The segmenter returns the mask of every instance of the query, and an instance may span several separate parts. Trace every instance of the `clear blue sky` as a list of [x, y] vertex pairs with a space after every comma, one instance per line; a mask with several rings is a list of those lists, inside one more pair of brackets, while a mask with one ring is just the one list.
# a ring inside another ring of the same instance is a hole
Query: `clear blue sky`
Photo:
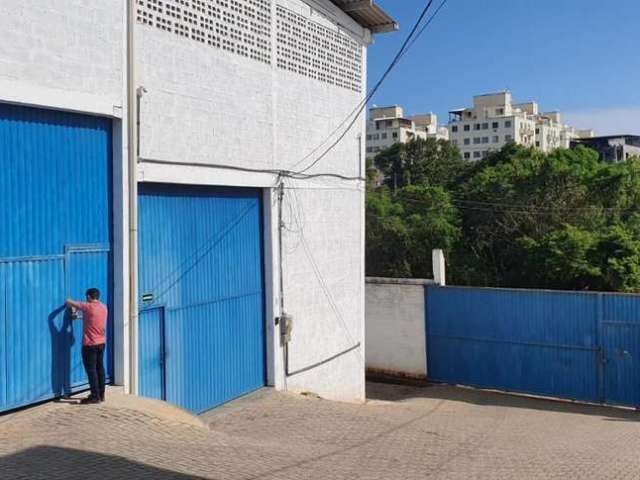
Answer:
[[[515, 101], [536, 100], [543, 111], [560, 110], [567, 121], [579, 127], [594, 127], [597, 134], [620, 133], [640, 133], [640, 0], [450, 0], [387, 80], [371, 103], [379, 105], [400, 104], [410, 114], [432, 111], [438, 114], [440, 122], [446, 123], [448, 109], [470, 106], [473, 95], [508, 89], [512, 92]], [[369, 85], [373, 84], [380, 76], [399, 48], [427, 1], [423, 0], [377, 0], [378, 4], [401, 24], [399, 32], [377, 35], [369, 51]], [[432, 11], [442, 1], [434, 0]]]

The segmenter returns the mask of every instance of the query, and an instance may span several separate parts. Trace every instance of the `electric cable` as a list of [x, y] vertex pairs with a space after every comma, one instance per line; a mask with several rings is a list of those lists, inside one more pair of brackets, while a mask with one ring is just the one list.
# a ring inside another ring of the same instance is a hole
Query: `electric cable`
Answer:
[[[310, 164], [296, 173], [303, 173], [314, 167], [318, 163], [341, 141], [351, 129], [358, 119], [360, 114], [368, 102], [372, 98], [401, 59], [408, 51], [411, 45], [413, 45], [445, 4], [447, 0], [443, 0], [441, 5], [422, 28], [419, 33], [413, 38], [427, 12], [432, 4], [434, 0], [429, 0], [411, 31], [396, 56], [382, 76], [364, 100], [359, 103], [356, 109], [356, 113], [354, 117], [340, 136], [317, 158]], [[335, 131], [320, 144], [323, 145], [335, 132]], [[348, 115], [342, 125], [353, 115], [353, 113]], [[304, 159], [294, 164], [293, 169], [302, 162]]]
[[346, 124], [349, 119], [355, 114], [357, 118], [361, 111], [371, 98], [372, 94], [384, 80], [385, 76], [391, 71], [404, 52], [403, 51], [408, 42], [413, 35], [416, 29], [433, 2], [433, 0], [430, 0], [423, 11], [418, 21], [405, 41], [403, 45], [396, 55], [384, 74], [378, 81], [374, 87], [354, 108], [332, 132], [316, 147], [310, 152], [297, 162], [290, 168], [292, 169], [305, 161], [315, 153], [334, 135], [339, 131], [342, 126]]

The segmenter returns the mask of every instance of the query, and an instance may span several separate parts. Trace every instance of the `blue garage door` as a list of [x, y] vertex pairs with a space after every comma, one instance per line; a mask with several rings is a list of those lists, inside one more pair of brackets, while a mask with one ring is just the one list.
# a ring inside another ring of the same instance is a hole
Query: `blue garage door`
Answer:
[[265, 381], [265, 359], [262, 226], [261, 215], [261, 192], [257, 190], [157, 184], [141, 184], [139, 192], [139, 287], [142, 302], [139, 325], [139, 354], [140, 394], [166, 400], [194, 412], [201, 412], [263, 386]]
[[[72, 322], [62, 305], [67, 296], [82, 298], [87, 287], [94, 286], [102, 290], [104, 301], [109, 302], [111, 281], [111, 125], [109, 119], [10, 105], [0, 104], [0, 412], [85, 388], [87, 383], [81, 361], [81, 322]], [[107, 368], [110, 375], [112, 360], [109, 344]]]

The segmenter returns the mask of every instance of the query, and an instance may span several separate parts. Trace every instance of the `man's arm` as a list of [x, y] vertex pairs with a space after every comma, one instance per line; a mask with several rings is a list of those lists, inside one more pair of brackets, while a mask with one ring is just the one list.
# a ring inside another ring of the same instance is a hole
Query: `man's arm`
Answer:
[[83, 304], [80, 302], [75, 301], [71, 299], [67, 299], [65, 302], [65, 305], [72, 307], [78, 310], [82, 310], [83, 308]]

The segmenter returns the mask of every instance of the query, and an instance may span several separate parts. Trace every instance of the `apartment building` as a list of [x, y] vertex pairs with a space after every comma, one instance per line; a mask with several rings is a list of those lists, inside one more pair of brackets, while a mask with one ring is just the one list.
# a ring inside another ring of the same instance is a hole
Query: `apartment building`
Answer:
[[473, 107], [451, 110], [448, 127], [450, 140], [459, 148], [464, 158], [470, 160], [478, 160], [486, 156], [489, 152], [500, 149], [510, 141], [521, 145], [534, 147], [546, 152], [559, 148], [569, 148], [572, 139], [594, 136], [592, 130], [577, 130], [563, 123], [559, 112], [540, 112], [537, 102], [513, 103], [511, 94], [508, 90], [502, 92], [473, 96]]
[[366, 154], [367, 158], [373, 157], [383, 150], [390, 147], [396, 143], [405, 143], [418, 138], [427, 139], [425, 138], [448, 139], [448, 130], [444, 127], [438, 126], [437, 114], [429, 113], [405, 117], [403, 108], [396, 105], [385, 107], [375, 107], [370, 109], [369, 119], [367, 123]]
[[572, 149], [578, 145], [582, 145], [597, 151], [601, 160], [605, 162], [619, 162], [628, 160], [634, 157], [640, 158], [640, 135], [609, 135], [587, 138], [582, 138], [571, 141], [571, 145]]

